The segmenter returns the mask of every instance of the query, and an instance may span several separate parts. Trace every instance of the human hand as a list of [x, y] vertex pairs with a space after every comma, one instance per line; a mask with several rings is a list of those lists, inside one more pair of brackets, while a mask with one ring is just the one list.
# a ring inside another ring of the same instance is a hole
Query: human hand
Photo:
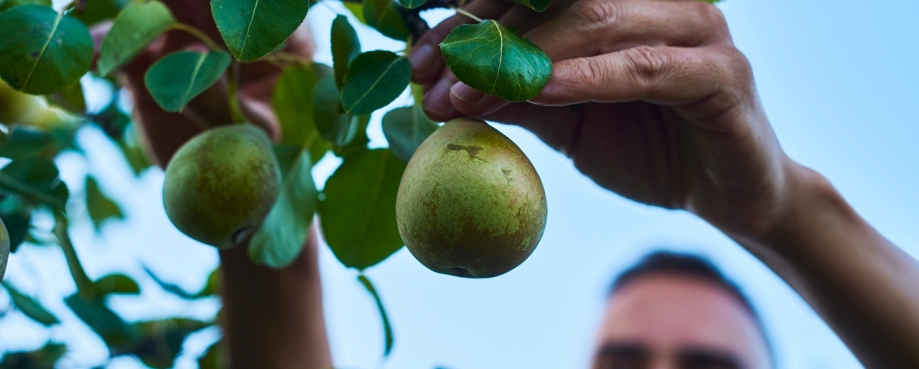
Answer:
[[553, 75], [544, 90], [530, 102], [512, 103], [474, 90], [461, 83], [446, 67], [436, 47], [456, 25], [472, 22], [461, 14], [445, 21], [422, 37], [410, 58], [414, 69], [414, 80], [425, 87], [424, 109], [435, 120], [445, 120], [465, 115], [524, 127], [572, 159], [578, 169], [603, 187], [645, 204], [690, 210], [732, 236], [754, 237], [767, 232], [780, 221], [792, 183], [790, 174], [804, 172], [783, 153], [759, 102], [748, 60], [734, 47], [724, 16], [715, 6], [696, 0], [577, 0], [553, 3], [549, 13], [541, 14], [502, 1], [474, 0], [465, 9], [482, 18], [498, 19], [504, 25], [521, 29], [519, 33], [541, 47], [553, 61]]

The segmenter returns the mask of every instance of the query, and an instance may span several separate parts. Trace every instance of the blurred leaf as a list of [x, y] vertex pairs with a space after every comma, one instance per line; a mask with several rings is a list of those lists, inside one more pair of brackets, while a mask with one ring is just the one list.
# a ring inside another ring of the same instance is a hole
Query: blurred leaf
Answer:
[[260, 58], [273, 51], [287, 39], [303, 23], [310, 5], [309, 1], [289, 0], [276, 0], [268, 4], [260, 4], [259, 0], [211, 0], [211, 7], [218, 30], [232, 54], [240, 61], [248, 61]]
[[95, 301], [101, 297], [99, 292], [96, 287], [86, 274], [77, 254], [73, 243], [69, 235], [69, 220], [62, 209], [53, 209], [54, 221], [53, 233], [64, 254], [67, 265], [73, 279], [77, 287], [77, 295], [88, 301]]
[[90, 120], [105, 132], [107, 136], [114, 140], [119, 140], [123, 138], [126, 130], [131, 121], [130, 116], [119, 108], [117, 103], [117, 99], [113, 99], [105, 109], [98, 113], [90, 115]]
[[19, 291], [8, 283], [4, 282], [2, 284], [6, 289], [10, 295], [13, 305], [30, 318], [46, 326], [50, 326], [60, 323], [60, 321], [37, 301]]
[[100, 75], [105, 76], [129, 62], [139, 53], [162, 34], [172, 27], [176, 22], [168, 8], [157, 0], [148, 2], [135, 2], [128, 6], [118, 15], [100, 47], [97, 67]]
[[356, 2], [344, 1], [343, 3], [344, 5], [354, 17], [358, 19], [361, 23], [366, 24], [367, 23], [364, 17], [363, 8], [362, 2]]
[[199, 369], [223, 369], [229, 367], [226, 356], [224, 345], [222, 340], [219, 340], [212, 344], [198, 360]]
[[429, 0], [399, 0], [399, 1], [403, 7], [410, 9], [414, 9], [419, 7], [425, 4]]
[[329, 147], [320, 140], [316, 139], [318, 133], [316, 129], [314, 111], [312, 103], [317, 80], [330, 74], [330, 68], [322, 64], [315, 63], [311, 66], [299, 66], [287, 68], [279, 78], [273, 94], [273, 107], [280, 121], [282, 134], [281, 143], [291, 145], [310, 147], [312, 163], [317, 162]]
[[382, 126], [384, 135], [389, 143], [389, 147], [393, 154], [405, 163], [409, 161], [416, 150], [426, 138], [432, 134], [439, 127], [436, 122], [431, 121], [416, 104], [415, 106], [394, 109], [388, 112], [384, 117], [382, 121]]
[[112, 219], [117, 220], [124, 220], [124, 215], [118, 204], [110, 198], [102, 191], [94, 177], [88, 175], [85, 179], [85, 186], [86, 204], [89, 215], [95, 230], [98, 233], [105, 222]]
[[313, 97], [313, 110], [315, 126], [317, 131], [321, 137], [333, 145], [338, 146], [343, 146], [350, 143], [357, 131], [357, 127], [353, 123], [349, 116], [338, 111], [340, 104], [339, 93], [334, 80], [334, 76], [329, 75], [320, 79], [317, 84]]
[[[8, 262], [10, 254], [10, 239], [8, 231], [4, 225], [0, 229], [0, 282], [2, 282], [4, 277]], [[4, 313], [0, 312], [0, 317], [1, 319]]]
[[345, 112], [352, 115], [366, 115], [387, 105], [400, 95], [409, 84], [412, 71], [411, 65], [407, 58], [388, 51], [377, 50], [361, 54], [352, 61], [344, 81], [344, 86], [341, 91], [341, 102]]
[[154, 100], [167, 112], [181, 112], [190, 101], [217, 82], [231, 63], [231, 58], [229, 54], [221, 51], [213, 51], [205, 53], [190, 51], [179, 51], [171, 53], [160, 59], [149, 68], [145, 75], [145, 84]]
[[535, 10], [541, 12], [545, 11], [550, 5], [550, 0], [509, 0], [515, 3], [522, 5], [530, 9]]
[[22, 244], [28, 234], [31, 222], [32, 208], [21, 197], [14, 195], [9, 195], [0, 200], [0, 218], [6, 226], [10, 239], [11, 252], [16, 252], [18, 246]]
[[280, 166], [282, 178], [281, 191], [273, 207], [261, 226], [252, 237], [248, 251], [250, 259], [256, 263], [279, 269], [291, 264], [300, 254], [306, 240], [311, 222], [317, 207], [318, 193], [311, 175], [311, 164], [308, 152], [303, 150], [300, 146], [276, 145], [273, 150]]
[[369, 279], [363, 274], [359, 274], [358, 279], [368, 292], [373, 298], [376, 304], [381, 317], [384, 333], [384, 340], [385, 344], [384, 349], [384, 357], [387, 357], [391, 352], [394, 342], [394, 338], [391, 325], [388, 316], [378, 293]]
[[0, 152], [2, 152], [2, 149], [11, 141], [12, 137], [12, 132], [13, 128], [5, 124], [0, 123]]
[[34, 351], [26, 352], [9, 352], [5, 354], [0, 362], [0, 369], [54, 369], [56, 362], [66, 354], [68, 348], [63, 344], [53, 343], [49, 342], [39, 349]]
[[365, 23], [378, 31], [385, 36], [400, 41], [405, 41], [410, 35], [409, 31], [405, 24], [401, 14], [395, 6], [392, 0], [363, 0], [362, 11]]
[[336, 86], [340, 89], [342, 88], [344, 79], [347, 73], [349, 65], [361, 52], [361, 48], [360, 41], [356, 32], [346, 17], [342, 15], [338, 15], [332, 22], [331, 41], [333, 64]]
[[138, 338], [139, 334], [136, 328], [129, 325], [119, 316], [108, 308], [102, 301], [94, 300], [92, 301], [86, 300], [77, 294], [65, 298], [65, 303], [75, 314], [80, 319], [92, 329], [95, 333], [99, 335], [110, 348], [116, 352], [130, 346], [131, 342]]
[[191, 319], [177, 318], [170, 318], [162, 320], [137, 323], [133, 325], [142, 335], [138, 340], [132, 343], [131, 347], [125, 350], [116, 352], [116, 355], [125, 354], [131, 354], [137, 356], [145, 365], [155, 368], [172, 368], [185, 340], [190, 334], [207, 327], [212, 324]]
[[23, 196], [33, 201], [50, 205], [61, 209], [65, 207], [69, 194], [66, 185], [59, 179], [58, 170], [53, 161], [42, 158], [31, 158], [22, 160], [17, 160], [0, 169], [0, 188]]
[[104, 294], [119, 294], [136, 295], [140, 294], [140, 288], [136, 281], [129, 277], [123, 274], [109, 274], [95, 281], [94, 283], [98, 291]]
[[58, 13], [49, 7], [36, 5], [25, 5], [15, 7], [0, 13], [0, 28], [4, 34], [17, 36], [0, 38], [0, 76], [14, 88], [32, 94], [50, 94], [77, 83], [81, 77], [88, 71], [93, 58], [93, 41], [86, 27], [76, 19]]
[[[213, 294], [213, 290], [217, 287], [211, 285], [212, 281], [210, 277], [208, 280], [208, 284], [204, 286], [200, 292], [196, 293], [189, 292], [175, 284], [164, 281], [155, 274], [148, 267], [144, 266], [144, 270], [154, 281], [158, 285], [164, 290], [178, 297], [189, 300], [210, 296]], [[217, 271], [213, 271], [211, 275], [212, 278]]]
[[56, 93], [47, 96], [49, 103], [56, 105], [72, 113], [80, 113], [85, 112], [86, 108], [84, 92], [81, 83], [76, 83]]
[[0, 0], [0, 12], [16, 6], [25, 5], [36, 5], [49, 7], [52, 6], [51, 0]]
[[203, 297], [212, 296], [218, 294], [220, 289], [220, 285], [221, 277], [219, 268], [215, 268], [209, 275], [205, 286], [199, 293], [194, 296], [199, 297]]
[[370, 115], [364, 115], [360, 116], [352, 116], [351, 118], [352, 124], [356, 129], [354, 138], [345, 146], [335, 148], [335, 154], [340, 157], [344, 157], [362, 152], [367, 150], [370, 141], [367, 133], [367, 129], [370, 119]]
[[88, 26], [94, 25], [102, 21], [109, 20], [116, 18], [119, 13], [129, 2], [128, 0], [86, 0], [85, 4], [82, 8], [78, 7], [71, 13], [74, 17], [78, 19]]
[[14, 126], [10, 140], [0, 151], [0, 156], [16, 160], [26, 159], [41, 156], [49, 158], [54, 156], [57, 150], [56, 139], [52, 134], [39, 130], [24, 126]]
[[152, 163], [145, 150], [141, 146], [139, 142], [139, 134], [136, 130], [136, 126], [132, 124], [127, 128], [123, 139], [117, 141], [118, 146], [121, 151], [123, 156], [131, 168], [136, 177], [141, 174], [147, 169], [152, 167]]
[[478, 24], [469, 24], [461, 25], [453, 30], [440, 45], [446, 64], [458, 79], [474, 89], [515, 102], [525, 101], [536, 97], [545, 86], [552, 73], [551, 61], [544, 51], [532, 42], [517, 35], [510, 29], [493, 20], [485, 20]]
[[322, 230], [331, 249], [335, 255], [345, 266], [362, 270], [380, 262], [401, 248], [403, 244], [396, 225], [395, 210], [396, 197], [401, 178], [406, 166], [388, 150], [376, 149], [362, 152], [345, 158], [343, 163], [328, 180], [324, 190], [325, 200], [320, 203], [320, 215]]

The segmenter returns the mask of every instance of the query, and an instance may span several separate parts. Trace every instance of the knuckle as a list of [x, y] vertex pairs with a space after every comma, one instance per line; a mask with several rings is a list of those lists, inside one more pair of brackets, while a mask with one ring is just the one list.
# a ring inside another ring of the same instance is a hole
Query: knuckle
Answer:
[[632, 69], [633, 74], [638, 78], [645, 81], [653, 81], [669, 69], [671, 62], [669, 58], [663, 53], [650, 46], [640, 46], [628, 50], [623, 54]]
[[585, 24], [592, 26], [615, 23], [623, 17], [625, 9], [620, 3], [608, 0], [583, 0], [572, 5], [571, 11], [575, 17]]

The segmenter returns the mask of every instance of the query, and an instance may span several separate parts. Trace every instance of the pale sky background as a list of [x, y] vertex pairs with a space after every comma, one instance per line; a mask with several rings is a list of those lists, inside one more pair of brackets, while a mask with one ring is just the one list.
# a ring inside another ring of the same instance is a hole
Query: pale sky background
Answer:
[[[388, 368], [410, 369], [573, 368], [586, 367], [607, 286], [615, 273], [657, 247], [706, 254], [743, 287], [761, 313], [783, 369], [861, 368], [855, 359], [836, 336], [789, 287], [743, 249], [705, 223], [684, 212], [662, 210], [636, 204], [601, 189], [579, 174], [565, 157], [545, 147], [529, 133], [515, 127], [499, 126], [530, 158], [544, 181], [549, 205], [548, 227], [538, 249], [522, 266], [501, 277], [485, 280], [468, 280], [436, 274], [422, 267], [405, 249], [368, 271], [388, 309], [395, 333], [395, 350], [387, 360], [382, 360], [382, 331], [374, 304], [356, 280], [356, 272], [342, 267], [325, 247], [320, 251], [325, 311], [336, 367], [357, 369]], [[762, 100], [783, 146], [793, 158], [825, 174], [868, 221], [913, 256], [919, 256], [919, 198], [914, 185], [919, 179], [919, 120], [915, 112], [919, 98], [919, 21], [919, 2], [903, 0], [868, 3], [850, 0], [770, 1], [730, 0], [722, 4], [737, 44], [753, 64]], [[97, 174], [104, 189], [123, 204], [129, 217], [123, 222], [108, 224], [98, 236], [87, 222], [76, 224], [73, 236], [90, 277], [121, 271], [138, 278], [144, 293], [139, 297], [115, 297], [113, 305], [127, 320], [150, 319], [177, 314], [208, 319], [219, 308], [216, 300], [186, 303], [159, 290], [141, 270], [142, 262], [163, 277], [193, 291], [200, 288], [208, 272], [217, 265], [216, 252], [181, 235], [166, 219], [161, 203], [162, 171], [152, 169], [135, 181], [112, 145], [97, 131], [87, 130], [81, 136], [89, 161], [71, 153], [58, 160], [72, 193], [80, 193], [85, 170]], [[60, 298], [75, 291], [58, 248], [27, 247], [12, 256], [6, 278], [25, 292], [36, 296], [64, 322], [48, 331], [16, 312], [0, 321], [0, 351], [34, 349], [50, 338], [70, 343], [72, 351], [60, 367], [77, 368], [103, 363], [107, 354], [101, 341], [67, 309]], [[318, 40], [320, 61], [329, 62], [328, 31], [334, 10], [344, 13], [337, 3], [313, 8], [309, 17]], [[192, 336], [177, 364], [181, 368], [193, 368], [196, 357], [219, 335], [214, 329]], [[365, 50], [402, 48], [366, 29], [359, 29]], [[330, 155], [313, 170], [321, 185], [339, 163]], [[133, 357], [114, 360], [108, 368], [135, 368], [141, 365]], [[372, 145], [384, 145], [377, 114], [371, 128]], [[85, 211], [77, 201], [70, 211]], [[0, 296], [0, 307], [8, 306], [8, 299]]]

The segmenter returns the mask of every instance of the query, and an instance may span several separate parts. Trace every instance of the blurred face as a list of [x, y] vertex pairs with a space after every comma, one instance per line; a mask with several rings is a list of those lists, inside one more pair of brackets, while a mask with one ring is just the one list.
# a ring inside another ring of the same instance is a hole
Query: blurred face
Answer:
[[609, 300], [599, 334], [592, 369], [770, 369], [770, 364], [767, 346], [758, 330], [754, 319], [735, 298], [722, 288], [705, 281], [681, 276], [657, 275], [638, 278], [622, 286]]

